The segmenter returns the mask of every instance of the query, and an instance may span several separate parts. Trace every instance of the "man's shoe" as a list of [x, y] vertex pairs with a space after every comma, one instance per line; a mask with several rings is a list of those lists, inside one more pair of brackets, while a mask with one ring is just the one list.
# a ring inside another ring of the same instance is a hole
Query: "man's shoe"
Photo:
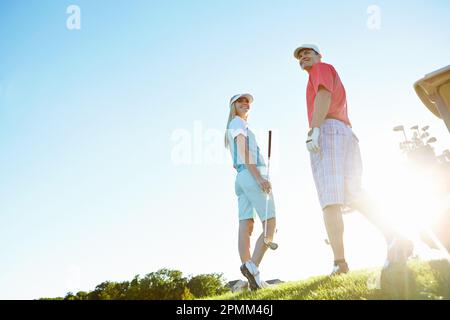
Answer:
[[392, 240], [388, 246], [387, 258], [385, 264], [385, 268], [395, 263], [405, 264], [407, 260], [413, 254], [414, 246], [413, 241], [401, 237], [397, 237]]
[[251, 261], [247, 261], [247, 262], [243, 264], [240, 268], [241, 272], [248, 280], [251, 292], [259, 289], [262, 288], [261, 280], [260, 280], [258, 267]]

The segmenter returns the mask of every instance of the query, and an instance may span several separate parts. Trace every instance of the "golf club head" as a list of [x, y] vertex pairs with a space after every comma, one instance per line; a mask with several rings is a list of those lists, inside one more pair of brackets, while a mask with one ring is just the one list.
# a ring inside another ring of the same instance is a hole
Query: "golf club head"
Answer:
[[442, 155], [447, 159], [450, 160], [450, 152], [447, 148], [446, 150], [444, 150]]
[[418, 125], [414, 125], [416, 126], [413, 126], [409, 129], [414, 130], [418, 130]]
[[274, 243], [275, 242], [267, 241], [265, 238], [264, 240], [264, 244], [269, 248], [272, 250], [276, 250], [278, 248], [278, 244]]
[[431, 137], [431, 138], [427, 140], [427, 144], [433, 143], [437, 141], [438, 140], [434, 137]]
[[427, 131], [429, 128], [428, 124], [426, 127], [425, 125], [422, 129], [422, 131]]
[[404, 126], [402, 125], [400, 125], [395, 127], [394, 126], [393, 131], [403, 131], [404, 130]]

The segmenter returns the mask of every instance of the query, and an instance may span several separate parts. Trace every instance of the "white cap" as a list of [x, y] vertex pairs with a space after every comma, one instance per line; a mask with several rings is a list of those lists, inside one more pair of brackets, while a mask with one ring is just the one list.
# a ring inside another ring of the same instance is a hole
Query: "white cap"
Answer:
[[253, 101], [254, 100], [252, 95], [248, 93], [243, 93], [245, 94], [238, 94], [233, 96], [230, 100], [230, 109], [232, 105], [232, 104], [238, 100], [238, 99], [242, 97], [246, 97], [248, 99], [249, 103], [252, 103]]
[[297, 60], [298, 58], [298, 56], [301, 50], [306, 49], [311, 49], [315, 51], [316, 53], [321, 54], [317, 45], [311, 44], [303, 44], [294, 51], [294, 56]]

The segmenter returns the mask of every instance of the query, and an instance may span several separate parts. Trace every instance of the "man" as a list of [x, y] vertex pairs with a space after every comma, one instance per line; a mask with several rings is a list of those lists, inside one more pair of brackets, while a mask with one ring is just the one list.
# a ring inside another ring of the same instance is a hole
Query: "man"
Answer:
[[343, 239], [344, 226], [342, 216], [343, 209], [357, 210], [367, 217], [385, 236], [388, 246], [387, 258], [385, 266], [400, 259], [404, 261], [412, 252], [412, 245], [410, 241], [397, 237], [392, 229], [381, 221], [376, 214], [376, 209], [369, 197], [363, 190], [361, 185], [362, 167], [359, 145], [359, 140], [353, 132], [348, 113], [345, 89], [336, 71], [332, 65], [321, 62], [322, 56], [317, 45], [306, 44], [297, 48], [294, 53], [294, 57], [299, 61], [301, 68], [310, 74], [306, 92], [308, 120], [310, 129], [308, 133], [306, 142], [310, 157], [314, 180], [323, 212], [325, 225], [334, 256], [334, 267], [331, 275], [347, 273], [349, 269], [345, 259]]

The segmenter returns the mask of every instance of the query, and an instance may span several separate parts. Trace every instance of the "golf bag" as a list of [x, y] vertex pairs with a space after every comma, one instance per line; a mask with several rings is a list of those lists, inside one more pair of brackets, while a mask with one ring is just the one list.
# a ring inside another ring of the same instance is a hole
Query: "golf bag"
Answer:
[[[420, 132], [418, 126], [413, 126], [411, 129], [416, 131], [411, 139], [408, 139], [404, 130], [403, 126], [396, 126], [393, 131], [402, 131], [406, 140], [400, 143], [400, 148], [406, 155], [410, 170], [422, 170], [426, 175], [428, 181], [437, 184], [437, 189], [440, 197], [450, 198], [450, 152], [447, 148], [441, 155], [437, 156], [431, 144], [437, 141], [435, 137], [428, 138], [428, 126], [422, 128], [422, 135]], [[450, 252], [450, 205], [444, 212], [439, 213], [431, 228], [432, 233], [446, 250]], [[436, 241], [432, 239], [428, 233], [424, 232], [421, 235], [422, 241], [432, 248], [438, 249]]]

